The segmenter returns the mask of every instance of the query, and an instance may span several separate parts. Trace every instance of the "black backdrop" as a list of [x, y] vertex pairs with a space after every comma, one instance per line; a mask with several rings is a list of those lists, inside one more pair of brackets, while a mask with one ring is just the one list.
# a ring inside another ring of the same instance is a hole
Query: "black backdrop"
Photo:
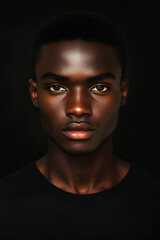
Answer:
[[124, 32], [129, 42], [129, 50], [127, 74], [131, 84], [127, 105], [120, 110], [119, 122], [114, 137], [114, 150], [117, 154], [130, 162], [133, 161], [156, 177], [160, 178], [160, 156], [159, 152], [160, 116], [160, 93], [159, 62], [160, 54], [159, 50], [160, 14], [160, 7], [159, 0], [131, 1], [108, 0], [102, 1], [86, 1], [70, 0], [64, 1], [60, 0], [56, 1], [27, 1], [5, 0], [0, 2], [0, 30], [1, 34], [0, 41], [0, 63], [1, 68], [0, 73], [0, 110], [1, 114], [0, 121], [0, 176], [3, 176], [17, 169], [31, 161], [39, 158], [47, 149], [47, 138], [42, 128], [38, 112], [34, 107], [30, 99], [28, 87], [28, 79], [31, 75], [30, 52], [30, 44], [32, 36], [37, 27], [45, 20], [57, 13], [73, 10], [86, 10], [104, 14], [118, 23]]

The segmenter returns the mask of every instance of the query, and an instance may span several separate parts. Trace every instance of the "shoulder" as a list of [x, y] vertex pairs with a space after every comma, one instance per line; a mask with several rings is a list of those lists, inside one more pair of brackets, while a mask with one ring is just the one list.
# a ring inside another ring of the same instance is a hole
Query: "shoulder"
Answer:
[[151, 192], [149, 193], [155, 194], [160, 196], [160, 179], [159, 179], [155, 177], [147, 171], [143, 169], [135, 163], [132, 163], [132, 167], [131, 172], [133, 181], [132, 183], [137, 190], [141, 193], [141, 192], [146, 193]]
[[21, 192], [19, 191], [23, 192], [27, 185], [29, 187], [32, 183], [34, 171], [33, 170], [33, 162], [32, 162], [25, 165], [19, 169], [14, 172], [9, 174], [5, 176], [0, 179], [0, 195], [1, 197], [7, 195], [8, 197], [12, 195], [16, 195], [16, 193]]

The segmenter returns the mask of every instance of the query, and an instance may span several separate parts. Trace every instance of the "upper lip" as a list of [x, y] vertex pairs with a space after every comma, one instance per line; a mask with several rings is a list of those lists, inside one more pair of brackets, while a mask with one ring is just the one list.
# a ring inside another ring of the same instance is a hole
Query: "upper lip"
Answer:
[[92, 126], [87, 123], [81, 122], [83, 123], [79, 123], [73, 122], [71, 123], [64, 128], [63, 131], [69, 131], [67, 130], [72, 131], [94, 131], [95, 130]]

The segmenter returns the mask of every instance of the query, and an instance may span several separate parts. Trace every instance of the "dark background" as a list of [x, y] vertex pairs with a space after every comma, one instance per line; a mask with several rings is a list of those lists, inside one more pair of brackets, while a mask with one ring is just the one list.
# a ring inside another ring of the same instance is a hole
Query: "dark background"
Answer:
[[12, 1], [6, 0], [0, 2], [0, 29], [1, 33], [0, 42], [0, 114], [0, 175], [1, 177], [17, 169], [31, 161], [37, 159], [47, 151], [47, 138], [42, 128], [38, 112], [32, 104], [29, 93], [28, 84], [28, 79], [31, 75], [30, 52], [30, 48], [32, 36], [37, 27], [56, 13], [73, 10], [86, 10], [104, 14], [118, 23], [128, 39], [129, 47], [127, 74], [131, 84], [127, 105], [120, 110], [120, 115], [117, 130], [114, 135], [114, 151], [120, 156], [130, 162], [134, 162], [153, 175], [160, 179], [160, 156], [159, 152], [160, 118], [160, 101], [159, 54], [160, 10], [160, 5], [158, 0], [133, 1], [114, 0], [110, 1], [82, 1], [72, 0], [62, 1], [46, 0], [42, 2], [38, 1]]

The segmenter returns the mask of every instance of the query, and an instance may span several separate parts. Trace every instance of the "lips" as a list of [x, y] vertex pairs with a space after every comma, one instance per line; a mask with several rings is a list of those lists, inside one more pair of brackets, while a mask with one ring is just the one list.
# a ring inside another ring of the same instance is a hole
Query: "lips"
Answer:
[[94, 133], [95, 133], [95, 129], [90, 125], [87, 123], [77, 123], [73, 122], [75, 123], [71, 123], [63, 129], [63, 132], [66, 137], [70, 139], [81, 140], [87, 139], [91, 138]]
[[71, 123], [64, 128], [63, 131], [94, 131], [95, 130], [92, 126], [87, 123], [81, 122], [83, 123], [79, 123], [73, 122]]

